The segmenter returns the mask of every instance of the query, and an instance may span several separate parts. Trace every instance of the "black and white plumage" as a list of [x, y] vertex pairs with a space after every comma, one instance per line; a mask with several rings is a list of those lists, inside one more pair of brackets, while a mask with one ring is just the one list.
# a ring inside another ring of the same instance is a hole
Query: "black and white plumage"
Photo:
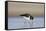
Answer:
[[32, 16], [29, 14], [23, 14], [19, 15], [22, 16], [26, 19], [31, 20], [33, 20], [33, 16]]

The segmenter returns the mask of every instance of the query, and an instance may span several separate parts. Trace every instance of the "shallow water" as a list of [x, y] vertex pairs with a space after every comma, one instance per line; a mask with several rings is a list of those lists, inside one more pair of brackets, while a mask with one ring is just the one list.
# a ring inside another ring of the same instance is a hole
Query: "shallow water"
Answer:
[[33, 17], [35, 18], [31, 21], [29, 21], [25, 19], [22, 17], [8, 17], [8, 29], [12, 29], [23, 28], [31, 28], [40, 27], [44, 27], [44, 17]]

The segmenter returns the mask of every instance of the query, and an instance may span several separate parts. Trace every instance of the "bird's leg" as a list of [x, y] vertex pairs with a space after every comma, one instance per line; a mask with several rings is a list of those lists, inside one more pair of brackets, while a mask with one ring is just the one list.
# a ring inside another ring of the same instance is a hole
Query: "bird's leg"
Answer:
[[34, 21], [30, 20], [28, 22], [31, 29], [32, 27], [32, 22]]

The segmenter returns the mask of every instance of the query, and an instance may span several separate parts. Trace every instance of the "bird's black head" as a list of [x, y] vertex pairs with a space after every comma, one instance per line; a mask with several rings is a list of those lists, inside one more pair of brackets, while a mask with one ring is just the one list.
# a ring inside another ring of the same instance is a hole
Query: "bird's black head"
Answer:
[[33, 20], [34, 19], [33, 16], [30, 16], [30, 21], [32, 19]]

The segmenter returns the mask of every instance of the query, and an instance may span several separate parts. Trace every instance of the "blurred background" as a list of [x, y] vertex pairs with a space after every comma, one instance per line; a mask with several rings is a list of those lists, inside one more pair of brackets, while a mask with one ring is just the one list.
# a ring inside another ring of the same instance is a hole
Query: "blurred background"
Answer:
[[[14, 2], [8, 2], [8, 29], [12, 29], [25, 28], [35, 28], [40, 27], [44, 27], [44, 4], [41, 4], [37, 3], [39, 4], [35, 3], [26, 3]], [[30, 22], [30, 21], [27, 20], [27, 21], [22, 17], [18, 15], [22, 14], [26, 14], [25, 13], [31, 14], [34, 18], [31, 22], [31, 23], [31, 24], [27, 22]], [[32, 21], [33, 21], [34, 22], [32, 22]]]
[[44, 16], [44, 4], [40, 4], [34, 3], [26, 3], [14, 2], [8, 2], [8, 16], [20, 16], [18, 15], [27, 13], [31, 14], [33, 16]]

